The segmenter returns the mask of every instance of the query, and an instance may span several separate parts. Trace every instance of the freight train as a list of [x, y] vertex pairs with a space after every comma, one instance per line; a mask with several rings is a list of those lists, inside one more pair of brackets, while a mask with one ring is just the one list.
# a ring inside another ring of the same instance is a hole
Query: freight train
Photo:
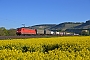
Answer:
[[44, 28], [44, 30], [40, 29], [33, 29], [25, 27], [20, 27], [22, 28], [17, 28], [17, 30], [16, 34], [19, 35], [49, 35], [54, 34], [54, 32], [49, 30], [45, 30]]
[[16, 34], [20, 36], [21, 35], [61, 35], [59, 36], [66, 35], [79, 35], [77, 34], [76, 34], [64, 32], [52, 31], [44, 29], [33, 29], [25, 27], [20, 27], [22, 28], [17, 28]]

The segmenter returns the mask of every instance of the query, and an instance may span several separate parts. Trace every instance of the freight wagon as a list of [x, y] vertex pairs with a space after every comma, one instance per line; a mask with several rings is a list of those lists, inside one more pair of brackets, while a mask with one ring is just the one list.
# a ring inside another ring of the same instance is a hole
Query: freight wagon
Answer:
[[39, 35], [41, 35], [45, 34], [45, 31], [40, 29], [36, 29], [36, 33]]

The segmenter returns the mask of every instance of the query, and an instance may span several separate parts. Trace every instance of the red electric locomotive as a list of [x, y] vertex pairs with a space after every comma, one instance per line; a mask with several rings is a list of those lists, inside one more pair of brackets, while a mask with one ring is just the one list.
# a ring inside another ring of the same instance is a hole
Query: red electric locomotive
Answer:
[[36, 29], [32, 29], [23, 27], [21, 28], [17, 28], [17, 30], [16, 34], [19, 35], [36, 35], [37, 33], [36, 34]]

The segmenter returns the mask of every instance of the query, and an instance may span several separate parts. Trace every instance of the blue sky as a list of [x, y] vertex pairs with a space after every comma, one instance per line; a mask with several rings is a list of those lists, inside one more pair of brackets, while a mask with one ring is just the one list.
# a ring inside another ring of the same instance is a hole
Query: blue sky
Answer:
[[22, 26], [22, 24], [26, 24], [24, 25], [29, 26], [40, 24], [58, 24], [64, 22], [84, 22], [89, 19], [90, 19], [90, 0], [0, 0], [0, 27], [4, 27], [8, 29], [11, 28], [23, 27]]

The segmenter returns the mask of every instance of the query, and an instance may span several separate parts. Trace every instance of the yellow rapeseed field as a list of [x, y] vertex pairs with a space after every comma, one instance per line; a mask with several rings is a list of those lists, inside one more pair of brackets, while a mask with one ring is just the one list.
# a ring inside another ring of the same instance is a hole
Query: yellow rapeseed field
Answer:
[[90, 60], [90, 36], [70, 36], [68, 37], [60, 37], [44, 38], [36, 38], [22, 39], [18, 39], [4, 40], [0, 40], [0, 60]]

